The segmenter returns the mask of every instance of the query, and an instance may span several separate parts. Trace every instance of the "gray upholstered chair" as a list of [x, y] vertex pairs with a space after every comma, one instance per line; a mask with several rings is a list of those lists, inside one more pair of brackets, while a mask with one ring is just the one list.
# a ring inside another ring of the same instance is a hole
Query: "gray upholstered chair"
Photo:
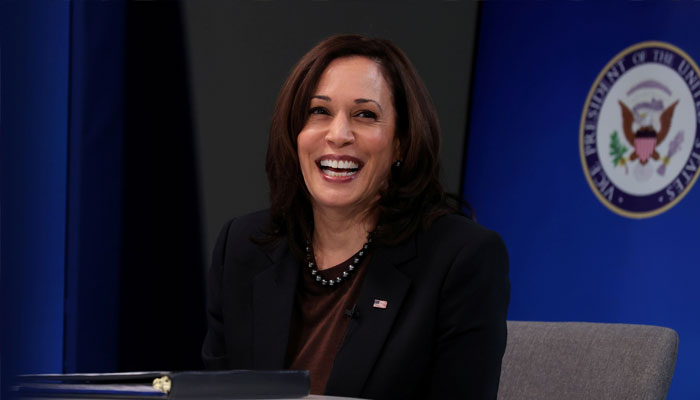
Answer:
[[641, 325], [565, 322], [538, 322], [508, 321], [508, 340], [503, 362], [498, 396], [499, 400], [552, 399], [665, 399], [674, 371], [678, 347], [678, 335], [674, 330], [662, 327]]

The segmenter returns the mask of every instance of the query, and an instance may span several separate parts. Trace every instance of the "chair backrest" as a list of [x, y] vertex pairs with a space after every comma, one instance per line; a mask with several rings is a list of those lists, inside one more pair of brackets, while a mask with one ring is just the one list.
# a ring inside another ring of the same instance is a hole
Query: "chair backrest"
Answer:
[[506, 350], [503, 360], [498, 396], [499, 400], [524, 399], [546, 400], [551, 399], [665, 399], [674, 371], [678, 347], [678, 335], [674, 330], [663, 327], [640, 325], [570, 322], [542, 322], [508, 321], [508, 337]]

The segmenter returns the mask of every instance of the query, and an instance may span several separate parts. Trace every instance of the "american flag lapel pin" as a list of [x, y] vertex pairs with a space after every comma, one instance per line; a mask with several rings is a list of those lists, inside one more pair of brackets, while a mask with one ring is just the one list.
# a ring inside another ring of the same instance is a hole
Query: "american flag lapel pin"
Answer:
[[386, 309], [388, 304], [389, 303], [385, 300], [383, 300], [375, 299], [373, 305], [374, 308], [382, 309]]

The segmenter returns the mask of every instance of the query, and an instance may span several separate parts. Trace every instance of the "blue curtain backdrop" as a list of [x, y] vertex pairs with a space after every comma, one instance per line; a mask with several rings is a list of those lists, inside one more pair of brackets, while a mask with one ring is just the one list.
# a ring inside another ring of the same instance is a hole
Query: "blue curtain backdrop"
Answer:
[[[2, 90], [0, 116], [0, 318], [1, 398], [16, 373], [100, 372], [126, 370], [178, 370], [202, 368], [199, 353], [204, 331], [204, 303], [197, 174], [187, 92], [188, 83], [179, 2], [164, 2], [16, 0], [0, 2], [0, 86]], [[160, 318], [152, 317], [158, 309]]]
[[87, 371], [102, 372], [117, 370], [119, 323], [116, 317], [120, 308], [120, 278], [122, 211], [121, 196], [122, 188], [124, 113], [124, 59], [125, 1], [112, 0], [107, 2], [83, 1], [72, 1], [70, 20], [70, 103], [68, 133], [68, 173], [66, 223], [66, 246], [64, 338], [64, 373]]
[[483, 2], [482, 6], [463, 187], [464, 194], [473, 206], [480, 223], [503, 234], [511, 257], [512, 296], [509, 320], [589, 321], [663, 325], [675, 329], [680, 335], [679, 355], [669, 395], [671, 399], [700, 398], [698, 363], [700, 356], [700, 302], [698, 256], [700, 237], [700, 184], [690, 190], [682, 200], [662, 214], [641, 220], [612, 213], [594, 194], [585, 177], [579, 153], [579, 130], [584, 106], [591, 87], [606, 64], [627, 47], [643, 41], [665, 41], [683, 50], [698, 63], [700, 59], [700, 4], [688, 2]]
[[19, 371], [52, 372], [62, 369], [66, 206], [69, 69], [69, 3], [52, 1], [36, 2], [32, 5], [16, 1], [0, 3], [0, 149], [0, 290], [1, 300], [0, 351], [3, 397], [10, 376]]
[[117, 327], [120, 248], [122, 107], [123, 101], [123, 40], [124, 2], [62, 1], [3, 1], [1, 10], [2, 44], [2, 98], [0, 114], [2, 205], [1, 217], [2, 351], [2, 392], [16, 373], [44, 373], [116, 370], [118, 325]]

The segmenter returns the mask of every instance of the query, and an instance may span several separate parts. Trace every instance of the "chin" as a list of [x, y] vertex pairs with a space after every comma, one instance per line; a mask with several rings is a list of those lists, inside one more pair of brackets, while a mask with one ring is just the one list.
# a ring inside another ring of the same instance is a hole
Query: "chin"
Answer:
[[348, 201], [347, 199], [334, 199], [322, 198], [314, 201], [314, 206], [325, 208], [338, 209], [336, 210], [349, 209], [356, 208], [359, 204], [355, 202]]

